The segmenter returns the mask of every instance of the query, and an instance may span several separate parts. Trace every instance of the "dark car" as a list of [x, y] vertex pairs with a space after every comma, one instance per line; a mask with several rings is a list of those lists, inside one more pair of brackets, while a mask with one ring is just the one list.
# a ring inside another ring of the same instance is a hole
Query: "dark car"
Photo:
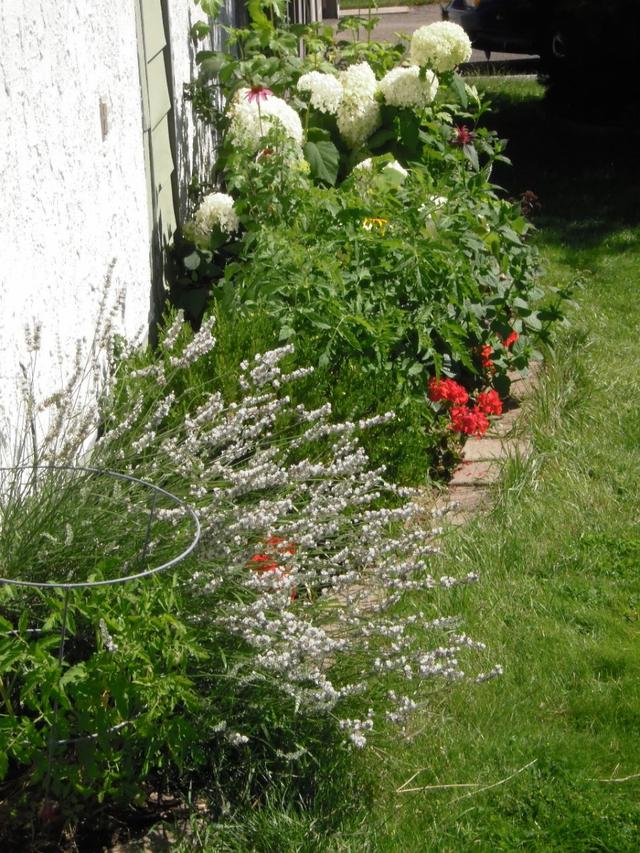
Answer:
[[613, 69], [626, 74], [637, 70], [640, 51], [640, 0], [450, 0], [442, 9], [443, 18], [458, 24], [466, 30], [474, 47], [489, 53], [496, 51], [539, 55], [547, 69], [570, 68], [599, 68], [608, 73]]
[[640, 77], [640, 0], [450, 0], [442, 8], [442, 18], [458, 24], [466, 30], [474, 47], [489, 54], [494, 51], [539, 55], [548, 94], [565, 108], [569, 105], [585, 114], [623, 114], [637, 126], [640, 112], [640, 87], [637, 82]]
[[566, 38], [556, 20], [556, 4], [551, 0], [452, 0], [442, 10], [443, 18], [461, 25], [468, 34], [474, 47], [489, 53], [496, 51], [515, 53], [563, 56], [566, 49]]

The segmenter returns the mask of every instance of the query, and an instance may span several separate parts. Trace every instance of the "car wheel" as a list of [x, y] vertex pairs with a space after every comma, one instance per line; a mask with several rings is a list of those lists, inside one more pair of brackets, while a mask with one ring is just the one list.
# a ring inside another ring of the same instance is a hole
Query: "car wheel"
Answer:
[[551, 33], [549, 46], [550, 58], [555, 62], [562, 62], [566, 60], [568, 56], [568, 45], [566, 36], [563, 30], [559, 29], [554, 29]]

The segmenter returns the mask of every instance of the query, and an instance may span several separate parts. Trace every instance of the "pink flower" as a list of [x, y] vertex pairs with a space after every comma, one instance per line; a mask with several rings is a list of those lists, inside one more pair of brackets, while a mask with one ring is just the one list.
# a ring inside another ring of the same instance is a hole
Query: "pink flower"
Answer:
[[267, 87], [260, 85], [253, 85], [248, 91], [245, 96], [250, 103], [256, 101], [259, 103], [261, 100], [265, 100], [274, 93]]
[[472, 143], [476, 135], [468, 129], [465, 125], [462, 126], [458, 126], [454, 128], [455, 132], [455, 136], [453, 140], [454, 144], [462, 146]]

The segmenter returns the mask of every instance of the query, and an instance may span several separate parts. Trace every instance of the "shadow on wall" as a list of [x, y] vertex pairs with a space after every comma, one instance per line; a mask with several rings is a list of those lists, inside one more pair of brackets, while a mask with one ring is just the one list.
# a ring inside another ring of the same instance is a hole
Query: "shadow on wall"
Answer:
[[[189, 188], [193, 183], [207, 182], [215, 159], [217, 142], [213, 128], [194, 117], [192, 106], [184, 91], [175, 91], [175, 122], [176, 144], [175, 157], [179, 222], [184, 222], [189, 216], [190, 212]], [[189, 9], [186, 39], [188, 50], [188, 68], [184, 69], [185, 83], [196, 81], [198, 76], [197, 53], [202, 50], [223, 50], [227, 37], [223, 27], [239, 26], [244, 8], [237, 9], [236, 0], [227, 0], [209, 37], [203, 41], [195, 43], [191, 35], [191, 30], [194, 24], [201, 19], [193, 16], [193, 10]]]

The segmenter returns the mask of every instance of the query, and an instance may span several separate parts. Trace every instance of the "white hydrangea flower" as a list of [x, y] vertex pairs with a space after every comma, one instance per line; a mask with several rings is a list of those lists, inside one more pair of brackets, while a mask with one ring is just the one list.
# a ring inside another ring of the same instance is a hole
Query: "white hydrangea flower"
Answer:
[[337, 124], [340, 133], [349, 146], [354, 149], [360, 147], [366, 140], [381, 124], [380, 108], [375, 99], [365, 103], [361, 103], [359, 110], [355, 112], [339, 109], [337, 117]]
[[287, 136], [301, 146], [303, 135], [302, 125], [297, 112], [282, 99], [274, 95], [263, 98], [249, 99], [251, 89], [241, 88], [234, 97], [229, 109], [230, 124], [229, 133], [232, 140], [237, 144], [249, 150], [254, 151], [259, 148], [261, 139], [275, 126], [281, 127]]
[[381, 120], [380, 109], [375, 97], [378, 90], [378, 84], [373, 71], [367, 62], [363, 62], [350, 66], [340, 73], [340, 81], [343, 87], [343, 97], [337, 112], [337, 122], [340, 133], [351, 148], [356, 148], [363, 144], [370, 134], [379, 127]]
[[201, 204], [195, 214], [194, 219], [196, 227], [202, 234], [207, 234], [217, 226], [223, 231], [230, 233], [237, 231], [239, 227], [239, 220], [235, 210], [233, 198], [229, 194], [214, 192], [204, 197]]
[[378, 84], [373, 71], [367, 62], [362, 62], [349, 66], [340, 73], [340, 81], [343, 87], [344, 98], [353, 105], [360, 101], [368, 101], [374, 98], [377, 92]]
[[438, 90], [439, 81], [433, 71], [427, 70], [424, 78], [420, 79], [420, 68], [417, 64], [409, 67], [397, 67], [390, 70], [380, 81], [379, 87], [387, 104], [392, 106], [412, 108], [421, 108], [429, 104], [434, 100]]
[[297, 83], [298, 92], [309, 93], [311, 106], [322, 112], [336, 115], [337, 111], [343, 96], [343, 87], [341, 82], [333, 75], [316, 71], [311, 71], [301, 76]]
[[373, 163], [372, 158], [367, 158], [354, 166], [352, 172], [371, 172], [373, 167]]
[[439, 72], [450, 71], [460, 64], [469, 60], [471, 56], [472, 46], [468, 36], [464, 30], [458, 25], [448, 21], [443, 21], [420, 27], [414, 31], [411, 39], [410, 50], [411, 63], [420, 66], [428, 65]]
[[402, 183], [409, 173], [401, 165], [397, 160], [394, 160], [385, 164], [382, 170], [382, 174], [387, 176], [400, 183]]

